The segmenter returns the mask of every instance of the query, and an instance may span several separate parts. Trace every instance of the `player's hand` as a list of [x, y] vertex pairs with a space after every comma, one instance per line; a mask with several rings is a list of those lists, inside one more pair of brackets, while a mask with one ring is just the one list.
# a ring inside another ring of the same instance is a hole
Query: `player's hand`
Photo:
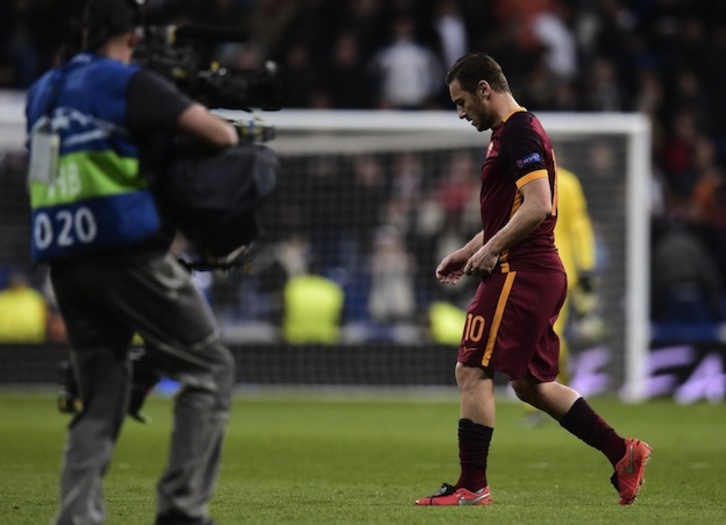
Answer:
[[487, 245], [485, 245], [472, 255], [468, 260], [463, 271], [467, 275], [475, 275], [483, 278], [491, 274], [498, 261], [499, 255], [490, 251]]
[[459, 250], [445, 257], [436, 268], [436, 277], [442, 284], [456, 284], [464, 273], [464, 267], [468, 259], [465, 254]]

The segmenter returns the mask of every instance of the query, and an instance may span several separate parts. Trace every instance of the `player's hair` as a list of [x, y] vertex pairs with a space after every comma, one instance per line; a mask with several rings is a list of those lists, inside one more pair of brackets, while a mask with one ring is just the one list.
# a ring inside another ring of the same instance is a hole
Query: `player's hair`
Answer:
[[458, 80], [463, 90], [470, 92], [474, 92], [478, 84], [481, 80], [485, 80], [495, 92], [511, 92], [506, 76], [505, 76], [499, 63], [486, 53], [480, 52], [470, 52], [460, 57], [454, 64], [448, 72], [445, 79], [447, 85], [450, 85], [454, 80]]

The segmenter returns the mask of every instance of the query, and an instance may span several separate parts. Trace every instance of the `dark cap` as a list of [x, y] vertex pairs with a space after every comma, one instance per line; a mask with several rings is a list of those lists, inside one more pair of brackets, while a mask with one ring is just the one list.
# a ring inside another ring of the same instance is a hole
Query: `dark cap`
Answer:
[[131, 31], [137, 27], [141, 26], [141, 8], [136, 0], [89, 0], [85, 9], [85, 27], [88, 33], [87, 47], [92, 49], [100, 47], [111, 37]]

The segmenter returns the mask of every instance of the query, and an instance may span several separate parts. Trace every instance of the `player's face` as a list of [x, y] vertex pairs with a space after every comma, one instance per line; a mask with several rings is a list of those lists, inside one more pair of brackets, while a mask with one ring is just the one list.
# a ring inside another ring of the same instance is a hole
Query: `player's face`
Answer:
[[473, 93], [467, 91], [463, 89], [458, 80], [454, 79], [449, 86], [449, 90], [450, 96], [457, 109], [457, 114], [459, 118], [468, 120], [480, 132], [491, 128], [494, 123], [490, 106], [480, 87]]

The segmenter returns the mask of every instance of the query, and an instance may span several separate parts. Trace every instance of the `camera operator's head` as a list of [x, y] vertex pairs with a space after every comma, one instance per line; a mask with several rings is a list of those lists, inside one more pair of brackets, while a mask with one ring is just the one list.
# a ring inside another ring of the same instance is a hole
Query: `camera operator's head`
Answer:
[[83, 17], [84, 23], [84, 49], [97, 52], [125, 63], [129, 63], [139, 39], [137, 29], [142, 25], [141, 14], [141, 8], [137, 0], [88, 0], [85, 5]]

